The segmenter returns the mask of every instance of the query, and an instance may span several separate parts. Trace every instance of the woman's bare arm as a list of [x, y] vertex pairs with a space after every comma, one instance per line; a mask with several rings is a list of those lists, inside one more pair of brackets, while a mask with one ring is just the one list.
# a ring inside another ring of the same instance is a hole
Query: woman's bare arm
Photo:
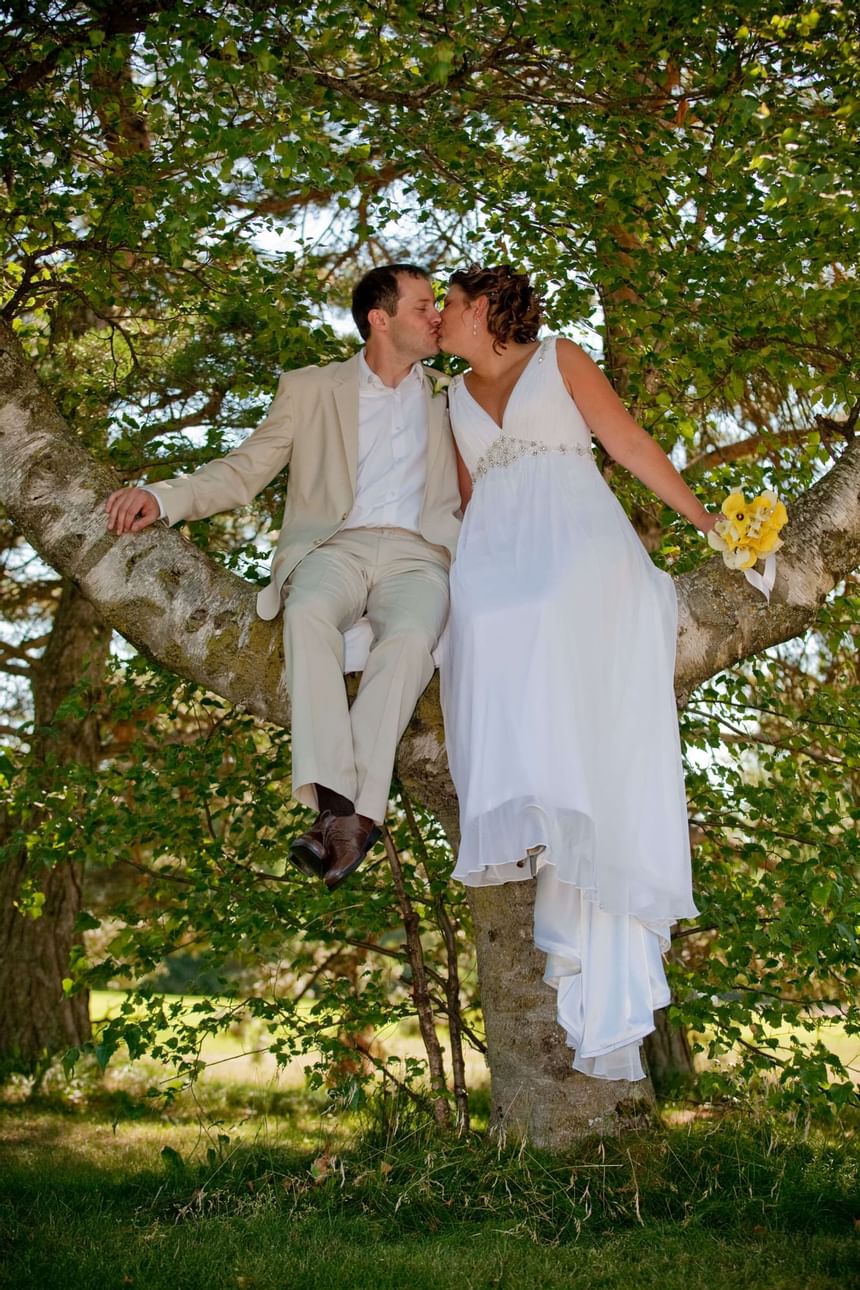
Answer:
[[558, 365], [567, 389], [594, 434], [613, 459], [626, 468], [668, 505], [703, 532], [709, 532], [720, 516], [708, 512], [695, 496], [662, 449], [628, 412], [603, 373], [579, 346], [565, 338], [557, 341]]

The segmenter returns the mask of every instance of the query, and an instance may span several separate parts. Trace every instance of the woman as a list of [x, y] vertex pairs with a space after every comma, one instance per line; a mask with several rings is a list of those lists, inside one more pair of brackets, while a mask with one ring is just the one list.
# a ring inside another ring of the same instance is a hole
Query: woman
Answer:
[[451, 609], [442, 665], [442, 691], [449, 762], [461, 809], [461, 846], [454, 875], [471, 886], [537, 877], [534, 941], [547, 955], [546, 980], [558, 990], [558, 1014], [575, 1054], [573, 1067], [595, 1078], [642, 1079], [639, 1044], [653, 1028], [653, 1011], [670, 1001], [662, 961], [673, 921], [693, 916], [688, 829], [673, 686], [677, 610], [672, 579], [654, 566], [592, 458], [591, 435], [669, 505], [705, 532], [715, 523], [653, 440], [627, 413], [606, 379], [579, 347], [560, 337], [538, 341], [539, 304], [527, 277], [502, 266], [454, 273], [442, 315], [441, 348], [469, 360], [470, 370], [448, 386], [451, 420], [459, 452], [465, 519], [451, 576]]

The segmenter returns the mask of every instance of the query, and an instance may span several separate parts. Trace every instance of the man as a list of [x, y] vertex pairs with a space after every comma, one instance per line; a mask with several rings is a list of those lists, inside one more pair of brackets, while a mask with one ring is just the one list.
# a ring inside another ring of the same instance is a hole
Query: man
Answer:
[[[331, 891], [356, 869], [377, 838], [385, 815], [396, 746], [433, 671], [432, 653], [448, 613], [448, 570], [458, 536], [460, 504], [455, 456], [444, 397], [433, 397], [437, 385], [420, 361], [438, 353], [439, 316], [425, 271], [407, 263], [371, 269], [355, 287], [351, 308], [365, 349], [347, 361], [285, 373], [266, 419], [237, 449], [190, 474], [143, 488], [120, 489], [107, 500], [108, 527], [118, 534], [138, 531], [163, 516], [171, 523], [202, 518], [247, 503], [290, 463], [286, 505], [268, 586], [257, 595], [257, 611], [263, 619], [274, 619], [283, 601], [286, 669], [292, 714], [294, 796], [319, 812], [313, 827], [291, 844], [290, 859], [305, 874], [322, 877]], [[374, 637], [355, 701], [349, 709], [343, 674], [345, 632], [366, 613]]]

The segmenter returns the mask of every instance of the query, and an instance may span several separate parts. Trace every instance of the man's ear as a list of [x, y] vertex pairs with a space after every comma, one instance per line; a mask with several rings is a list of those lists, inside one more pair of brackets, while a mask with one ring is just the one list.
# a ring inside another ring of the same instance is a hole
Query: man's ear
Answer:
[[368, 322], [373, 329], [383, 331], [388, 331], [389, 317], [386, 311], [380, 308], [375, 308], [368, 311]]

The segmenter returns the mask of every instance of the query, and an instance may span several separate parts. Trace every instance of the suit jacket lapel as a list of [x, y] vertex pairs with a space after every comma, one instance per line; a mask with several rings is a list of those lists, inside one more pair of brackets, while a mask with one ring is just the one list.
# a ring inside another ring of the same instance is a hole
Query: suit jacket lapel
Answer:
[[433, 395], [433, 380], [435, 375], [424, 369], [424, 391], [427, 414], [428, 437], [427, 456], [427, 482], [428, 486], [445, 433], [445, 414], [447, 410], [447, 394], [443, 391]]
[[334, 397], [339, 419], [342, 438], [353, 490], [355, 489], [357, 468], [359, 413], [359, 369], [358, 354], [341, 365], [334, 391]]

